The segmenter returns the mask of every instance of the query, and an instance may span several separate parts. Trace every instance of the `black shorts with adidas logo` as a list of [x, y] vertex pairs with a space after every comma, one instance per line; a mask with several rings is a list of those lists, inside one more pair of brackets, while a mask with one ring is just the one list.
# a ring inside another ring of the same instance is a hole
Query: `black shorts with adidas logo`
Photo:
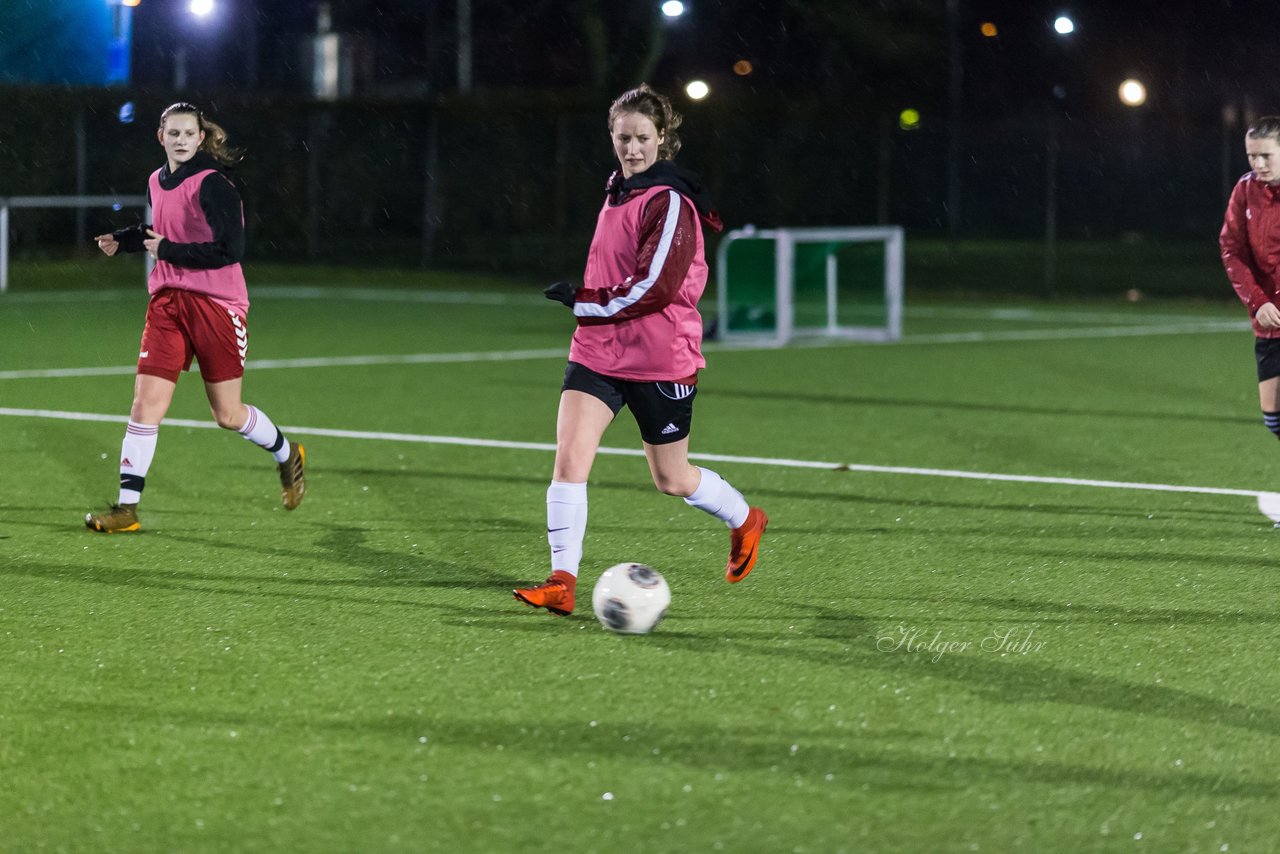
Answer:
[[571, 390], [583, 392], [603, 401], [616, 416], [624, 405], [629, 408], [639, 427], [643, 440], [648, 444], [659, 445], [672, 443], [688, 437], [690, 433], [694, 398], [697, 392], [696, 386], [669, 382], [648, 382], [619, 379], [600, 374], [579, 363], [568, 362], [561, 391]]

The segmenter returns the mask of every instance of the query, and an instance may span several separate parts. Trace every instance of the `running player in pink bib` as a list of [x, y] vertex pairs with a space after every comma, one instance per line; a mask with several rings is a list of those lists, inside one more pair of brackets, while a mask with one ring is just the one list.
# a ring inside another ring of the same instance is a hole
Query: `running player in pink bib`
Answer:
[[514, 590], [515, 599], [562, 616], [572, 613], [587, 516], [587, 480], [603, 434], [623, 406], [628, 407], [639, 426], [653, 481], [658, 489], [722, 520], [731, 530], [730, 554], [725, 574], [729, 582], [742, 581], [753, 568], [768, 518], [716, 472], [689, 464], [688, 447], [698, 371], [706, 365], [700, 350], [703, 322], [696, 306], [708, 280], [701, 226], [723, 228], [695, 176], [671, 162], [681, 145], [675, 131], [682, 120], [667, 98], [643, 85], [620, 96], [609, 109], [609, 132], [620, 169], [611, 176], [589, 253], [583, 282], [558, 282], [545, 289], [546, 296], [573, 309], [578, 325], [572, 340], [557, 421], [557, 445], [552, 481], [547, 493], [547, 526], [552, 574], [543, 584]]
[[230, 167], [239, 157], [228, 147], [226, 132], [189, 103], [174, 103], [162, 113], [157, 136], [166, 153], [166, 163], [149, 177], [148, 194], [153, 214], [153, 226], [137, 225], [95, 238], [104, 254], [145, 251], [157, 260], [148, 280], [149, 302], [139, 355], [133, 402], [121, 452], [119, 499], [104, 512], [86, 514], [86, 527], [104, 533], [139, 531], [137, 508], [156, 449], [159, 426], [172, 400], [179, 375], [197, 359], [215, 422], [221, 427], [236, 431], [271, 454], [278, 466], [285, 509], [296, 509], [305, 495], [304, 448], [288, 440], [264, 412], [241, 401], [241, 389], [248, 343], [247, 315], [249, 304], [241, 262], [245, 246], [244, 214], [240, 183]]

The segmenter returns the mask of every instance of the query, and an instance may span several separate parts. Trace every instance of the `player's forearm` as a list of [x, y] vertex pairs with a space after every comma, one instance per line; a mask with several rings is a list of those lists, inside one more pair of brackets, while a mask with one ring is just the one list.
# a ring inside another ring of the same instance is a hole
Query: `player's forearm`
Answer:
[[147, 237], [146, 230], [150, 227], [145, 224], [132, 225], [114, 231], [111, 236], [119, 245], [120, 250], [127, 253], [137, 253], [145, 250], [144, 241]]
[[234, 253], [222, 242], [198, 243], [176, 243], [165, 239], [160, 245], [157, 255], [158, 259], [178, 266], [196, 269], [215, 269], [241, 262], [240, 256]]
[[673, 193], [668, 197], [659, 197], [647, 212], [634, 272], [620, 285], [597, 289], [584, 288], [576, 294], [575, 313], [583, 325], [597, 325], [622, 322], [662, 311], [671, 304], [683, 285], [696, 254], [697, 232], [692, 212]]

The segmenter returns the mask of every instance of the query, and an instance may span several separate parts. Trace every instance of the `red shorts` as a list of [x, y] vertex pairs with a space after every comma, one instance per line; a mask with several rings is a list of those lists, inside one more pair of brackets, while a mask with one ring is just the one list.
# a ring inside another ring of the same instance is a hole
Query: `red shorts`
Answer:
[[193, 357], [198, 361], [201, 375], [205, 382], [216, 383], [243, 377], [247, 346], [247, 324], [244, 318], [205, 295], [190, 291], [166, 288], [153, 295], [148, 306], [137, 371], [176, 382], [181, 372], [190, 369]]

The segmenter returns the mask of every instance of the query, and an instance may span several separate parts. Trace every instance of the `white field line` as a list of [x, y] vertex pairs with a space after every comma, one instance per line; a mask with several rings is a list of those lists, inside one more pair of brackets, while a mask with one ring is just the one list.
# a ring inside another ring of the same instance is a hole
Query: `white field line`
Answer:
[[[1193, 323], [1152, 326], [1111, 326], [1058, 330], [1017, 330], [907, 335], [895, 342], [864, 342], [819, 338], [792, 342], [794, 346], [808, 349], [853, 346], [870, 344], [876, 346], [1098, 339], [1248, 331], [1250, 324], [1244, 321], [1206, 321]], [[410, 364], [450, 364], [495, 361], [512, 361], [567, 358], [567, 347], [522, 350], [344, 356], [285, 359], [250, 360], [245, 367], [253, 370], [313, 368]], [[0, 371], [0, 381], [7, 380], [130, 375], [135, 373], [136, 365], [10, 370]], [[767, 343], [732, 344], [709, 342], [702, 348], [707, 352], [742, 352], [777, 349], [775, 345]]]
[[506, 293], [404, 289], [311, 286], [256, 286], [250, 295], [256, 299], [295, 300], [346, 300], [375, 302], [435, 303], [479, 305], [535, 305], [541, 307], [555, 307], [544, 299], [535, 299], [538, 295], [536, 290], [531, 288], [527, 293]]
[[[537, 299], [536, 291], [510, 293], [436, 290], [417, 288], [380, 288], [313, 285], [282, 286], [278, 285], [256, 285], [250, 295], [256, 300], [346, 300], [368, 302], [430, 303], [468, 305], [518, 305], [557, 308], [556, 304]], [[919, 305], [905, 307], [906, 317], [970, 319], [1006, 322], [1093, 323], [1134, 323], [1136, 311], [1084, 311], [1025, 306], [986, 308]], [[85, 290], [9, 293], [2, 298], [5, 303], [111, 302], [136, 297], [143, 301], [142, 288], [132, 289]], [[1168, 313], [1144, 314], [1141, 319], [1168, 323], [1197, 322], [1194, 316]]]
[[[414, 289], [370, 288], [311, 286], [254, 286], [251, 291], [251, 300], [342, 300], [388, 302], [462, 304], [483, 305], [545, 305], [550, 308], [555, 306], [548, 301], [534, 298], [537, 294], [479, 292]], [[46, 303], [115, 302], [136, 297], [140, 304], [146, 301], [145, 289], [129, 289], [83, 290], [10, 293], [0, 298], [1, 302], [31, 304]]]
[[[568, 347], [502, 351], [369, 355], [283, 359], [249, 360], [245, 368], [256, 370], [406, 364], [462, 363], [493, 361], [512, 361], [557, 358], [562, 359], [567, 357]], [[0, 371], [0, 380], [39, 378], [79, 377], [134, 374], [138, 367], [134, 365]]]
[[[1257, 490], [1011, 474], [914, 467], [888, 466], [779, 458], [700, 453], [690, 453], [691, 460], [789, 468], [932, 477], [1162, 492], [1251, 497], [1256, 498], [1273, 493]], [[385, 441], [554, 452], [555, 444], [388, 432], [360, 431], [282, 425], [281, 429], [290, 434], [370, 441]], [[66, 411], [9, 408], [0, 408], [0, 416], [127, 424], [128, 416]], [[168, 419], [163, 423], [173, 426], [207, 429], [218, 429], [215, 423], [186, 419]], [[642, 449], [601, 447], [598, 453], [622, 456], [643, 456]]]
[[1012, 322], [1028, 321], [1094, 324], [1112, 322], [1132, 324], [1136, 322], [1154, 322], [1173, 323], [1203, 320], [1203, 316], [1173, 313], [1149, 313], [1144, 308], [1127, 311], [1091, 311], [1010, 305], [996, 308], [976, 308], [957, 306], [909, 305], [904, 308], [906, 317], [942, 319], [947, 318]]
[[1112, 326], [1072, 329], [1042, 330], [1012, 330], [988, 332], [967, 332], [909, 335], [904, 335], [896, 344], [944, 343], [979, 343], [1009, 341], [1038, 341], [1084, 339], [1093, 339], [1235, 332], [1251, 330], [1251, 324], [1247, 321], [1196, 321], [1196, 322], [1133, 326]]

